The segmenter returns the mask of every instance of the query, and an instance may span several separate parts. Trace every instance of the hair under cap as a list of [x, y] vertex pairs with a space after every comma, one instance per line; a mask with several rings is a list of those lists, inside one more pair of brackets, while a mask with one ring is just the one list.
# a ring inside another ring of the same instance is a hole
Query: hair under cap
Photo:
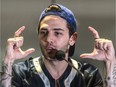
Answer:
[[[40, 16], [39, 21], [39, 25], [40, 23], [45, 16], [51, 15], [55, 15], [59, 16], [67, 21], [67, 23], [72, 27], [70, 28], [74, 30], [71, 31], [76, 32], [77, 30], [77, 24], [76, 19], [72, 11], [68, 9], [69, 8], [62, 6], [64, 5], [56, 4], [52, 4], [50, 5], [46, 8], [44, 9]], [[74, 54], [75, 44], [74, 45], [70, 47], [69, 51], [69, 55], [70, 57]]]

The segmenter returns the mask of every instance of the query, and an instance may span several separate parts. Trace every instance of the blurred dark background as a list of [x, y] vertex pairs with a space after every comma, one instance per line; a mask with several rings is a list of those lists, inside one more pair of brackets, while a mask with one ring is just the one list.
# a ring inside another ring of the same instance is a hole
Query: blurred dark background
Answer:
[[[1, 61], [5, 54], [6, 45], [6, 41], [9, 37], [13, 37], [15, 31], [20, 27], [24, 25], [26, 26], [26, 30], [20, 35], [24, 36], [25, 41], [23, 46], [22, 49], [25, 50], [31, 47], [35, 48], [36, 50], [37, 51], [30, 55], [26, 58], [26, 59], [31, 56], [34, 57], [40, 56], [41, 54], [38, 43], [38, 37], [36, 29], [37, 31], [39, 17], [42, 10], [50, 4], [54, 2], [64, 5], [74, 12], [75, 15], [78, 22], [78, 37], [76, 46], [76, 50], [74, 55], [73, 58], [82, 62], [88, 62], [94, 65], [100, 69], [100, 72], [103, 76], [103, 72], [104, 64], [105, 63], [94, 60], [88, 59], [83, 59], [79, 58], [79, 55], [85, 52], [92, 52], [93, 48], [94, 40], [92, 33], [88, 31], [88, 26], [91, 26], [95, 28], [99, 33], [101, 37], [107, 38], [112, 40], [114, 44], [115, 48], [116, 46], [116, 41], [115, 43], [116, 38], [115, 34], [116, 30], [115, 25], [115, 0], [2, 0], [0, 4], [1, 4], [1, 8], [0, 10], [1, 14], [0, 19], [1, 20], [0, 27], [1, 28], [0, 33], [0, 53], [1, 57], [0, 62], [0, 72], [1, 70], [2, 61]], [[18, 61], [22, 61], [24, 60], [20, 60]]]

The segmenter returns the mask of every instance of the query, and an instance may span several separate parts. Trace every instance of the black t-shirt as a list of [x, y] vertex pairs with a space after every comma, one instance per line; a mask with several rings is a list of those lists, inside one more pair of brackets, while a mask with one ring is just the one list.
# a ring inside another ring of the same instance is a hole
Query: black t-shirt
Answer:
[[82, 63], [78, 62], [73, 59], [69, 58], [69, 62], [75, 67], [78, 68], [77, 70], [72, 67], [69, 64], [67, 67], [62, 76], [57, 80], [54, 79], [48, 71], [45, 66], [43, 62], [43, 61], [42, 57], [37, 57], [39, 58], [30, 59], [32, 60], [27, 60], [23, 62], [17, 63], [19, 64], [14, 64], [13, 67], [13, 72], [12, 85], [15, 87], [103, 87], [103, 82], [101, 77], [97, 68], [87, 63]]

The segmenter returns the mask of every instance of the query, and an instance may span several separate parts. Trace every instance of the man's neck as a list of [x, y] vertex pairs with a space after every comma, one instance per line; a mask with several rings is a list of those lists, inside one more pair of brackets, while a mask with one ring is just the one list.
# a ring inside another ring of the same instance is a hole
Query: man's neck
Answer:
[[44, 59], [44, 63], [47, 69], [53, 78], [57, 80], [58, 79], [59, 79], [62, 74], [63, 74], [66, 69], [68, 65], [69, 64], [65, 61], [64, 60], [60, 61], [57, 60], [53, 61], [50, 60], [50, 61], [46, 59]]

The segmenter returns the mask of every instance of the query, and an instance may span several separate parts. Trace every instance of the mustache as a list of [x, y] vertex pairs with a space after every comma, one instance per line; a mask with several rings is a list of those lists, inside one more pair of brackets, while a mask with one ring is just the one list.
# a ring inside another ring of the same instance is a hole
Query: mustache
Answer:
[[55, 60], [59, 60], [60, 61], [64, 60], [65, 56], [65, 52], [61, 50], [53, 49], [49, 52], [48, 56], [53, 59]]

